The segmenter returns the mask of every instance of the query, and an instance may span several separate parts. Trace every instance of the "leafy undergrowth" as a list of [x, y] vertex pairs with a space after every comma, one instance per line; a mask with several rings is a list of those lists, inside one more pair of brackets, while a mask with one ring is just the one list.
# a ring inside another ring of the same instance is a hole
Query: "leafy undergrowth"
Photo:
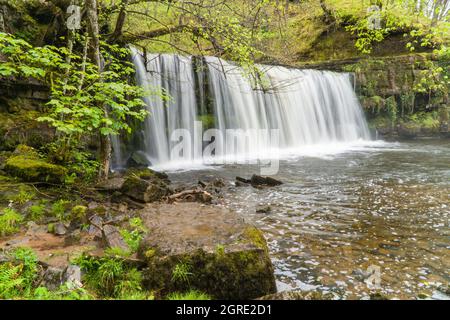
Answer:
[[[82, 300], [105, 299], [134, 300], [154, 300], [154, 293], [145, 290], [142, 286], [142, 276], [140, 271], [135, 267], [127, 263], [126, 259], [109, 253], [102, 257], [95, 257], [82, 255], [74, 260], [73, 264], [77, 265], [83, 270], [82, 284], [68, 281], [55, 290], [50, 290], [44, 286], [42, 280], [43, 268], [38, 262], [36, 254], [30, 248], [18, 248], [4, 254], [8, 258], [6, 262], [0, 263], [0, 299], [8, 299], [19, 300], [23, 299], [38, 300]], [[195, 290], [191, 290], [184, 293], [171, 293], [166, 298], [170, 300], [208, 300], [212, 298], [205, 293]]]
[[9, 253], [9, 262], [0, 263], [0, 299], [20, 299], [43, 300], [83, 300], [94, 298], [88, 291], [73, 284], [68, 282], [62, 285], [56, 290], [50, 291], [45, 287], [37, 285], [40, 281], [39, 274], [42, 268], [38, 263], [37, 255], [30, 249], [26, 248], [18, 248]]

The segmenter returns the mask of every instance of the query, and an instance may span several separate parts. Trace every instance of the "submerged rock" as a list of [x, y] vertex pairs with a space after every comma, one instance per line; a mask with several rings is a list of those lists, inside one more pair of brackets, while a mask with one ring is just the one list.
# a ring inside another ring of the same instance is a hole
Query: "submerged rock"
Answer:
[[262, 186], [277, 186], [282, 184], [284, 183], [280, 181], [271, 177], [267, 176], [266, 177], [254, 174], [251, 178], [250, 180], [250, 184], [255, 187]]
[[143, 210], [141, 215], [149, 232], [141, 243], [138, 252], [138, 257], [146, 261], [147, 267], [143, 270], [144, 286], [148, 289], [160, 292], [162, 296], [170, 292], [177, 291], [181, 292], [191, 289], [195, 289], [205, 292], [218, 299], [250, 299], [276, 292], [276, 288], [273, 269], [264, 237], [258, 229], [245, 223], [236, 213], [221, 207], [203, 205], [198, 203], [185, 202], [173, 204], [150, 204]]
[[247, 179], [237, 176], [236, 179], [235, 184], [237, 187], [250, 185], [256, 188], [277, 186], [283, 184], [281, 181], [271, 177], [267, 176], [262, 176], [254, 174], [255, 175], [252, 175], [251, 179]]
[[271, 206], [269, 205], [258, 205], [255, 210], [257, 214], [258, 213], [270, 213], [271, 211]]
[[202, 190], [195, 189], [191, 190], [184, 190], [178, 193], [171, 195], [167, 198], [169, 203], [178, 202], [192, 202], [211, 203], [212, 199], [212, 195], [208, 192]]

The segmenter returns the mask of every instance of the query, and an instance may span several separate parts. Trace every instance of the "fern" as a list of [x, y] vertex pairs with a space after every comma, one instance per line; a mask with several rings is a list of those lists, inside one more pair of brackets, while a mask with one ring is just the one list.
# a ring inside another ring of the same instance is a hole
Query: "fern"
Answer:
[[22, 266], [20, 265], [15, 266], [10, 263], [2, 263], [0, 266], [0, 299], [10, 299], [18, 296], [22, 288], [25, 279], [21, 276], [21, 272]]

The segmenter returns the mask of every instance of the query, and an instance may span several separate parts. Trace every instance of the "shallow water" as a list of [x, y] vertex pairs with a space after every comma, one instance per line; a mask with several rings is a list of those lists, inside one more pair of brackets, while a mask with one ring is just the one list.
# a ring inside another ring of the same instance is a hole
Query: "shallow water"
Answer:
[[[406, 298], [428, 297], [449, 298], [436, 290], [450, 283], [450, 140], [424, 140], [398, 143], [375, 142], [335, 148], [323, 146], [317, 153], [314, 149], [301, 151], [302, 156], [290, 156], [280, 162], [280, 171], [275, 177], [285, 182], [281, 187], [262, 189], [249, 187], [229, 188], [224, 197], [224, 204], [238, 211], [250, 221], [262, 229], [268, 242], [280, 289], [292, 288], [311, 289], [334, 293], [340, 298], [364, 298], [377, 290], [391, 297]], [[237, 176], [249, 177], [260, 170], [254, 165], [227, 165], [170, 174], [172, 180], [189, 182], [213, 176], [222, 177], [231, 182]], [[366, 270], [370, 266], [380, 269], [380, 288], [369, 288], [364, 281], [369, 275]], [[270, 205], [270, 213], [256, 213], [255, 208], [261, 205]]]

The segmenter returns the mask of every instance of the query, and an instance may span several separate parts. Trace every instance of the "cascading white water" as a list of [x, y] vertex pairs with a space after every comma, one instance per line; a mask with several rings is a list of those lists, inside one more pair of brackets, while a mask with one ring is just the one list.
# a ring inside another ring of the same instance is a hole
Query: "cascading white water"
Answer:
[[[352, 142], [370, 139], [369, 131], [360, 105], [352, 87], [349, 74], [324, 71], [291, 69], [277, 66], [259, 66], [266, 76], [264, 88], [255, 90], [239, 68], [232, 64], [214, 57], [204, 57], [205, 71], [194, 71], [193, 58], [176, 55], [158, 54], [149, 54], [145, 59], [137, 50], [133, 50], [133, 61], [136, 67], [138, 83], [147, 89], [154, 90], [162, 87], [171, 98], [168, 102], [152, 94], [145, 98], [150, 115], [145, 122], [140, 149], [154, 167], [171, 163], [171, 149], [176, 142], [171, 142], [171, 133], [178, 128], [187, 129], [191, 134], [195, 132], [194, 122], [206, 114], [204, 85], [207, 85], [210, 102], [209, 113], [214, 116], [216, 128], [223, 132], [227, 129], [259, 130], [264, 129], [279, 129], [279, 150], [299, 150], [303, 148]], [[263, 153], [272, 147], [263, 143], [253, 143], [250, 135], [250, 153]], [[194, 152], [190, 161], [202, 161], [202, 155]], [[224, 148], [222, 155], [216, 151], [216, 156], [225, 156], [230, 149]], [[232, 153], [239, 153], [243, 150], [233, 150]]]

